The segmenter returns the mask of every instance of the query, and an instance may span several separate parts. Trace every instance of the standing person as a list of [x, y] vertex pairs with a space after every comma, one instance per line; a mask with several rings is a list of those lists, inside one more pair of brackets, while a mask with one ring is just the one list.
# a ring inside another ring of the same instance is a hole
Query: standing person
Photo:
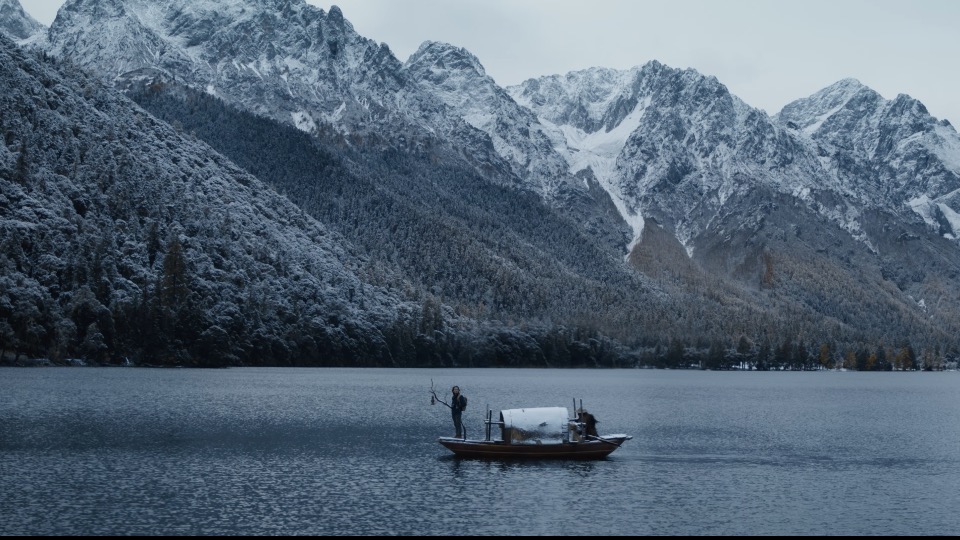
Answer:
[[460, 392], [459, 386], [452, 386], [452, 398], [450, 407], [452, 414], [452, 418], [456, 433], [455, 438], [461, 438], [461, 433], [463, 430], [463, 438], [466, 437], [465, 429], [463, 429], [461, 418], [463, 412], [467, 405], [467, 399]]

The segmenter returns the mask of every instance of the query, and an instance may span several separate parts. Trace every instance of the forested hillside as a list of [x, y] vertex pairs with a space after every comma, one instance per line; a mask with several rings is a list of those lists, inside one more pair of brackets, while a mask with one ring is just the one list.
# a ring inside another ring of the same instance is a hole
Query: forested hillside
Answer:
[[[463, 305], [457, 314], [440, 301], [444, 291], [405, 279], [393, 269], [394, 258], [411, 254], [400, 249], [372, 258], [192, 135], [154, 118], [109, 86], [41, 53], [24, 51], [0, 37], [0, 125], [5, 139], [0, 154], [0, 361], [20, 363], [29, 358], [151, 365], [610, 365], [628, 361], [627, 351], [596, 332], [547, 324], [516, 326], [492, 317], [478, 323]], [[340, 179], [338, 187], [353, 196], [339, 198], [308, 190], [286, 195], [347, 216], [362, 201], [370, 212], [397, 203], [351, 175], [339, 157], [319, 152], [309, 138], [302, 140], [306, 160], [290, 160], [291, 171], [313, 171], [326, 160], [326, 179]], [[386, 245], [438, 245], [431, 235], [445, 234], [438, 221], [403, 230], [377, 231], [351, 213], [356, 233], [393, 235]], [[280, 149], [297, 130], [268, 132]], [[283, 170], [276, 160], [265, 163]]]
[[345, 363], [390, 361], [387, 330], [413, 317], [396, 281], [379, 288], [358, 277], [374, 268], [340, 237], [202, 143], [181, 136], [96, 79], [61, 72], [66, 66], [21, 50], [2, 37], [0, 48], [0, 116], [5, 143], [0, 149], [0, 282], [0, 358], [12, 353], [57, 359], [76, 357], [96, 362], [224, 365], [228, 364]]
[[[457, 313], [508, 327], [552, 333], [565, 350], [568, 343], [605, 337], [617, 339], [620, 362], [678, 366], [706, 362], [720, 367], [745, 362], [804, 369], [821, 366], [820, 350], [824, 344], [831, 353], [822, 362], [832, 365], [846, 350], [903, 348], [905, 341], [893, 335], [885, 344], [881, 332], [865, 334], [841, 312], [827, 319], [817, 314], [843, 297], [838, 290], [824, 291], [826, 296], [804, 305], [785, 287], [805, 279], [803, 265], [781, 256], [766, 255], [769, 268], [748, 271], [768, 275], [766, 285], [758, 279], [754, 290], [741, 289], [702, 270], [673, 238], [651, 221], [644, 239], [626, 265], [612, 252], [606, 251], [531, 194], [508, 189], [446, 164], [440, 153], [375, 152], [332, 136], [320, 137], [234, 109], [215, 97], [159, 82], [130, 92], [141, 105], [186, 133], [201, 138], [363, 248], [371, 258], [399, 267], [409, 281], [455, 307]], [[900, 314], [880, 310], [860, 315], [878, 330], [906, 323], [915, 316], [907, 308]], [[533, 356], [558, 361], [541, 338]], [[931, 335], [930, 343], [949, 345], [948, 337]], [[760, 229], [773, 245], [779, 233]], [[924, 322], [914, 323], [914, 335], [921, 335]], [[863, 286], [851, 283], [847, 294]], [[802, 286], [817, 289], [814, 282]]]

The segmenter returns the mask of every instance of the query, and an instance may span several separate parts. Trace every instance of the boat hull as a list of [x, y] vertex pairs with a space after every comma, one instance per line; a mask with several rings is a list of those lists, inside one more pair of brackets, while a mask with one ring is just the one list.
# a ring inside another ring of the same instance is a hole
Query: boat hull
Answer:
[[490, 459], [566, 459], [589, 460], [603, 459], [620, 447], [621, 443], [633, 437], [621, 435], [612, 437], [605, 437], [601, 440], [578, 442], [566, 442], [558, 444], [512, 444], [502, 441], [469, 440], [446, 437], [439, 438], [438, 442], [451, 451], [458, 457], [467, 458]]

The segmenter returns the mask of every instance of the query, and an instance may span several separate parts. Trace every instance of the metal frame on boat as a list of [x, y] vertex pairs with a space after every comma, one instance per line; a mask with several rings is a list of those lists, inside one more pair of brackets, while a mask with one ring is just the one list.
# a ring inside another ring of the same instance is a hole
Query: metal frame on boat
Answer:
[[[500, 410], [498, 421], [493, 420], [493, 411], [487, 408], [485, 423], [486, 436], [484, 440], [449, 437], [439, 437], [438, 442], [459, 457], [470, 458], [516, 459], [521, 458], [544, 459], [604, 459], [633, 436], [624, 434], [600, 435], [591, 434], [587, 424], [588, 414], [581, 406], [578, 410], [574, 401], [576, 416], [569, 418], [566, 407], [548, 407]], [[493, 426], [500, 426], [500, 439], [494, 439], [491, 432]]]

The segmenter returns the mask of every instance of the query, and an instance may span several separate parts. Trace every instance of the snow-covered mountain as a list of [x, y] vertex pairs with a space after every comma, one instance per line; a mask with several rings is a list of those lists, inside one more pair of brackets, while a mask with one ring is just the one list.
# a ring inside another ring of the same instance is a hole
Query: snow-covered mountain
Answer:
[[[928, 310], [933, 298], [940, 308], [957, 280], [960, 258], [954, 226], [960, 144], [952, 127], [930, 117], [919, 103], [903, 95], [889, 103], [870, 90], [846, 81], [811, 98], [791, 105], [775, 119], [746, 104], [714, 78], [654, 62], [629, 70], [594, 69], [529, 80], [508, 90], [515, 101], [535, 112], [573, 172], [587, 170], [603, 185], [635, 232], [631, 260], [649, 271], [670, 244], [663, 235], [680, 243], [696, 265], [715, 276], [777, 289], [800, 302], [842, 318], [846, 309], [835, 301], [846, 294], [901, 306], [893, 310]], [[938, 309], [931, 319], [957, 321], [954, 308]], [[894, 282], [902, 295], [878, 286]]]
[[824, 167], [829, 170], [860, 199], [894, 211], [909, 208], [916, 212], [928, 225], [949, 238], [960, 238], [960, 136], [948, 121], [934, 119], [919, 101], [902, 94], [890, 101], [854, 79], [845, 79], [806, 98], [788, 104], [777, 116], [778, 121], [797, 130], [816, 142]]
[[23, 10], [21, 5], [18, 0], [0, 0], [0, 32], [6, 35], [15, 41], [19, 42], [26, 41], [45, 30], [44, 26], [33, 18]]
[[479, 60], [467, 50], [443, 43], [427, 41], [405, 63], [404, 72], [419, 86], [469, 124], [489, 135], [497, 153], [509, 163], [514, 173], [526, 179], [548, 198], [555, 196], [563, 185], [577, 182], [569, 171], [565, 161], [553, 148], [553, 143], [535, 115], [528, 109], [519, 105], [487, 75]]
[[146, 0], [67, 0], [49, 31], [50, 52], [67, 56], [98, 73], [109, 74], [112, 78], [133, 77], [140, 73], [177, 80], [274, 118], [292, 122], [306, 131], [316, 128], [318, 120], [349, 132], [369, 132], [368, 126], [375, 118], [379, 127], [395, 109], [391, 101], [402, 98], [402, 81], [390, 75], [401, 68], [386, 46], [358, 36], [336, 7], [328, 13], [301, 2], [278, 0], [246, 0], [235, 2], [172, 0], [157, 2]]
[[[902, 96], [890, 102], [848, 80], [770, 116], [735, 97], [717, 78], [652, 62], [626, 71], [598, 68], [528, 80], [512, 88], [498, 88], [475, 56], [456, 46], [428, 41], [403, 64], [383, 45], [358, 35], [337, 6], [327, 11], [293, 0], [68, 0], [37, 47], [98, 74], [152, 104], [154, 114], [187, 124], [241, 161], [245, 156], [228, 134], [211, 132], [211, 119], [229, 116], [238, 130], [257, 123], [183, 90], [181, 99], [165, 100], [185, 87], [222, 99], [228, 106], [293, 126], [331, 148], [346, 174], [325, 185], [307, 169], [278, 162], [274, 170], [292, 178], [283, 189], [366, 249], [403, 268], [409, 278], [463, 301], [464, 312], [498, 313], [526, 322], [591, 320], [627, 341], [650, 343], [651, 327], [690, 337], [702, 327], [712, 338], [751, 334], [751, 340], [778, 340], [795, 332], [815, 339], [877, 342], [887, 335], [911, 335], [930, 344], [960, 333], [960, 314], [948, 295], [960, 285], [957, 216], [959, 145], [951, 125], [932, 119], [918, 102]], [[285, 147], [263, 144], [293, 161], [311, 145], [283, 134]]]
[[546, 126], [554, 128], [556, 146], [566, 158], [572, 171], [590, 169], [611, 195], [639, 238], [645, 217], [652, 217], [671, 230], [690, 253], [718, 215], [735, 211], [745, 219], [759, 211], [756, 206], [737, 207], [737, 203], [759, 186], [783, 195], [828, 220], [874, 251], [881, 239], [866, 230], [865, 215], [876, 210], [910, 221], [904, 210], [912, 209], [936, 232], [955, 240], [960, 216], [960, 138], [949, 122], [933, 119], [919, 102], [902, 95], [891, 101], [853, 80], [844, 80], [806, 99], [789, 104], [775, 119], [743, 103], [714, 78], [652, 62], [625, 72], [598, 68], [563, 75], [533, 79], [508, 90], [517, 101], [535, 111]]
[[573, 171], [589, 169], [607, 189], [640, 239], [645, 218], [651, 217], [672, 230], [691, 253], [699, 236], [705, 232], [718, 213], [759, 185], [789, 195], [821, 211], [854, 234], [860, 233], [854, 207], [827, 208], [821, 200], [821, 192], [844, 193], [844, 187], [833, 181], [813, 151], [813, 146], [733, 95], [719, 81], [690, 70], [679, 70], [654, 62], [629, 70], [591, 69], [564, 75], [529, 80], [508, 90], [517, 101], [535, 111], [544, 123], [553, 128], [554, 140]]
[[345, 142], [429, 152], [432, 147], [455, 141], [476, 167], [489, 173], [508, 170], [486, 134], [472, 127], [438, 101], [427, 96], [407, 76], [388, 46], [360, 36], [335, 5], [328, 12], [299, 0], [234, 0], [228, 2], [209, 0], [67, 0], [48, 33], [48, 50], [57, 56], [69, 56], [84, 67], [106, 75], [122, 86], [159, 79], [176, 82], [203, 90], [241, 108], [293, 125], [307, 132], [332, 131], [342, 136]]

